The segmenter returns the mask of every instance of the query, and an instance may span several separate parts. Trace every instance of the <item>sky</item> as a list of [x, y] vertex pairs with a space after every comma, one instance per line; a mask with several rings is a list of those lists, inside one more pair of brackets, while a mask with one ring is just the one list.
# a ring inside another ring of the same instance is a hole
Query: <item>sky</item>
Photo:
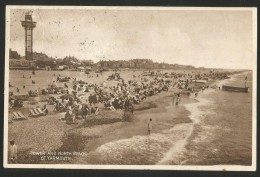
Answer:
[[[253, 38], [253, 18], [251, 10], [236, 11], [232, 10], [174, 10], [152, 9], [154, 10], [134, 9], [109, 10], [103, 9], [32, 9], [33, 20], [37, 22], [36, 27], [33, 31], [34, 42], [33, 49], [36, 52], [42, 52], [52, 57], [63, 58], [66, 56], [74, 56], [77, 58], [86, 60], [90, 59], [96, 62], [103, 60], [125, 60], [139, 58], [151, 59], [156, 62], [164, 62], [174, 64], [192, 65], [198, 67], [240, 69], [252, 69], [254, 63]], [[9, 48], [16, 51], [24, 57], [24, 29], [21, 25], [20, 21], [24, 20], [24, 15], [31, 9], [10, 9], [10, 19], [7, 23], [10, 27], [10, 41]]]

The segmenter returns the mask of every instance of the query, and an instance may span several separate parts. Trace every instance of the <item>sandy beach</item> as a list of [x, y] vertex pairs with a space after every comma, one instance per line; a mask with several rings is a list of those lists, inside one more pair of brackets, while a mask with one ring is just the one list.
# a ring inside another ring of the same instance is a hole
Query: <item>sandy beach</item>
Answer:
[[[231, 132], [235, 127], [231, 127], [233, 119], [224, 112], [227, 110], [234, 110], [242, 105], [230, 105], [233, 107], [223, 106], [221, 94], [225, 97], [231, 93], [225, 93], [217, 89], [210, 88], [199, 92], [197, 96], [193, 95], [189, 96], [182, 95], [180, 104], [176, 105], [174, 101], [174, 93], [178, 93], [180, 89], [172, 88], [168, 92], [164, 92], [146, 98], [141, 104], [134, 105], [134, 114], [121, 110], [113, 111], [102, 109], [99, 115], [92, 115], [85, 120], [81, 119], [77, 120], [77, 124], [67, 124], [59, 119], [64, 116], [64, 113], [58, 113], [51, 112], [46, 116], [35, 118], [31, 118], [25, 121], [20, 121], [9, 124], [8, 131], [8, 135], [10, 139], [15, 138], [19, 147], [19, 163], [40, 163], [44, 164], [55, 163], [92, 164], [102, 164], [129, 165], [133, 164], [144, 165], [153, 165], [151, 164], [166, 165], [201, 164], [208, 163], [213, 164], [232, 163], [233, 160], [225, 161], [227, 150], [221, 152], [218, 144], [214, 145], [211, 143], [216, 141], [215, 138], [220, 138], [225, 135], [219, 133]], [[42, 159], [40, 155], [31, 155], [40, 152], [78, 152], [84, 155], [68, 155], [69, 159], [66, 161]], [[207, 125], [201, 125], [206, 122], [205, 116], [210, 118], [210, 124], [214, 124], [220, 119], [212, 119], [218, 115], [229, 118], [228, 126], [219, 125], [213, 128]], [[150, 118], [154, 119], [152, 133], [148, 136], [147, 127], [147, 123]], [[220, 86], [221, 84], [235, 81], [239, 75], [223, 81], [212, 83]], [[28, 104], [25, 108], [19, 109], [26, 113], [32, 108], [36, 106]], [[247, 158], [237, 164], [248, 164], [250, 157], [248, 154], [244, 154]], [[106, 75], [100, 76], [97, 81], [99, 84], [105, 81]], [[36, 100], [40, 106], [45, 98], [41, 97]], [[247, 124], [241, 124], [250, 130], [250, 121], [246, 121]], [[126, 121], [122, 118], [127, 115], [131, 117], [131, 121]], [[207, 149], [208, 153], [204, 153], [204, 146], [209, 147], [209, 143], [212, 149]], [[232, 140], [235, 141], [234, 136], [228, 136], [226, 141]], [[11, 71], [31, 75], [25, 71]], [[79, 76], [84, 77], [83, 73], [74, 72]], [[250, 134], [245, 135], [250, 144]], [[30, 87], [31, 83], [27, 81], [26, 88]], [[40, 80], [35, 82], [40, 83], [41, 77], [35, 77]], [[53, 109], [51, 105], [48, 105], [49, 110]], [[215, 158], [216, 154], [219, 154], [220, 158]], [[130, 73], [125, 72], [125, 78]], [[245, 116], [251, 116], [246, 111]], [[209, 159], [213, 154], [214, 160]], [[52, 76], [49, 83], [55, 78]], [[139, 72], [128, 71], [136, 74]], [[18, 78], [13, 78], [12, 83]], [[39, 71], [38, 75], [45, 71]], [[201, 147], [198, 150], [198, 143]], [[96, 78], [91, 78], [93, 82]], [[26, 79], [23, 80], [19, 82], [25, 82]], [[222, 147], [226, 147], [225, 142]], [[239, 153], [242, 149], [238, 148]], [[211, 107], [205, 109], [205, 106]], [[233, 131], [233, 135], [237, 133]]]

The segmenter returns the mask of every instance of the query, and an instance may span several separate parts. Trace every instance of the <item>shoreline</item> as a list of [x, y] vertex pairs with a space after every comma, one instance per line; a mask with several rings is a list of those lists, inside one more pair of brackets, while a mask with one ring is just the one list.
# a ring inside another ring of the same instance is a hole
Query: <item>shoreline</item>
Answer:
[[[249, 104], [249, 101], [243, 102], [246, 98], [248, 94], [241, 93], [221, 92], [216, 91], [208, 94], [203, 94], [201, 102], [205, 104], [197, 105], [198, 109], [201, 106], [200, 110], [205, 113], [200, 119], [199, 114], [194, 116], [198, 118], [201, 123], [194, 127], [194, 132], [189, 139], [189, 143], [187, 146], [187, 152], [185, 155], [187, 160], [182, 162], [185, 165], [205, 165], [209, 164], [214, 165], [229, 165], [233, 164], [240, 165], [251, 165], [251, 157], [250, 153], [252, 148], [251, 144], [250, 131], [252, 127], [250, 129], [250, 120], [251, 116], [245, 116], [251, 114], [244, 114], [245, 110], [239, 110], [233, 109], [237, 107], [232, 105], [236, 105]], [[241, 82], [240, 79], [245, 79], [243, 78], [251, 72], [248, 72], [232, 76], [231, 78], [220, 83], [227, 82], [233, 84]], [[237, 100], [232, 104], [226, 105], [229, 101]], [[242, 134], [238, 129], [244, 129]], [[247, 145], [243, 144], [248, 141]]]
[[[66, 127], [60, 136], [61, 138], [59, 139], [60, 143], [59, 147], [54, 148], [53, 151], [61, 151], [71, 148], [77, 151], [83, 151], [88, 153], [94, 151], [99, 147], [107, 143], [116, 141], [122, 139], [130, 138], [136, 136], [147, 136], [147, 131], [146, 127], [147, 121], [150, 116], [156, 120], [157, 117], [161, 117], [167, 122], [169, 118], [164, 118], [169, 116], [169, 111], [165, 108], [170, 106], [174, 103], [171, 102], [174, 91], [170, 91], [168, 92], [163, 92], [148, 98], [138, 105], [135, 107], [137, 107], [134, 114], [135, 118], [132, 122], [125, 122], [119, 119], [109, 122], [104, 122], [100, 124], [93, 124], [93, 126], [79, 127], [81, 126], [73, 126], [72, 128], [66, 125], [64, 126]], [[192, 113], [185, 108], [185, 104], [194, 103], [194, 98], [183, 97], [181, 103], [175, 111], [173, 118], [175, 118], [175, 122], [167, 125], [163, 125], [158, 124], [158, 129], [153, 129], [154, 133], [158, 133], [164, 128], [169, 129], [173, 128], [177, 125], [182, 124], [192, 123], [192, 119], [188, 116]], [[64, 163], [79, 163], [88, 164], [85, 159], [79, 157], [70, 162], [65, 161]], [[43, 164], [56, 163], [55, 162], [46, 161], [48, 162], [38, 161]], [[69, 147], [72, 145], [80, 145], [80, 148], [76, 147]], [[215, 81], [210, 84], [211, 85], [215, 84], [218, 81]], [[164, 112], [166, 116], [161, 116]], [[156, 100], [159, 103], [155, 104]], [[192, 130], [191, 132], [187, 134], [192, 134]], [[180, 116], [181, 119], [176, 117]], [[74, 139], [72, 141], [68, 139]], [[85, 144], [84, 146], [80, 144]]]
[[[99, 136], [104, 131], [100, 130], [99, 135], [93, 138], [91, 136], [86, 144], [85, 149], [87, 153], [91, 153], [107, 144], [115, 143], [123, 140], [135, 138], [137, 136], [147, 136], [147, 133], [142, 128], [145, 124], [143, 119], [144, 115], [142, 114], [150, 114], [146, 117], [156, 117], [157, 114], [162, 114], [165, 110], [169, 114], [166, 110], [170, 108], [167, 107], [171, 107], [171, 98], [168, 98], [173, 94], [165, 94], [159, 98], [165, 101], [159, 105], [161, 106], [140, 111], [139, 115], [136, 116], [134, 122], [126, 123], [119, 124], [115, 123], [115, 126], [109, 125], [104, 125], [107, 129], [116, 128], [116, 129], [103, 136]], [[194, 98], [184, 97], [182, 100], [180, 105], [178, 105], [178, 109], [172, 117], [179, 119], [173, 124], [169, 124], [167, 129], [162, 129], [159, 128], [151, 134], [157, 134], [161, 132], [170, 131], [174, 131], [180, 129], [185, 131], [184, 138], [177, 140], [171, 148], [165, 153], [163, 153], [163, 157], [158, 162], [154, 163], [159, 165], [166, 164], [173, 155], [177, 156], [183, 151], [189, 140], [193, 132], [193, 128], [194, 120], [190, 117], [192, 113], [187, 109], [186, 105], [201, 104], [198, 100]], [[84, 158], [79, 157], [72, 163], [83, 164], [98, 164], [93, 158], [89, 160], [87, 157], [82, 157]], [[129, 133], [133, 126], [137, 126], [134, 133]], [[128, 133], [125, 135], [118, 136], [118, 134], [127, 132], [128, 130]], [[98, 127], [93, 127], [93, 129], [98, 129]], [[167, 101], [164, 99], [168, 97]], [[105, 162], [100, 164], [106, 164]]]
[[[120, 121], [112, 123], [105, 124], [88, 127], [84, 127], [80, 126], [67, 130], [61, 138], [63, 143], [59, 148], [53, 151], [64, 151], [64, 152], [72, 150], [71, 148], [75, 148], [74, 151], [81, 151], [86, 153], [90, 153], [94, 151], [101, 146], [107, 143], [119, 141], [123, 139], [127, 139], [132, 138], [138, 136], [147, 136], [146, 122], [147, 122], [143, 115], [149, 114], [148, 117], [156, 117], [164, 112], [168, 114], [167, 107], [173, 106], [171, 104], [172, 96], [174, 92], [170, 91], [148, 98], [139, 105], [149, 103], [155, 101], [159, 101], [156, 107], [149, 108], [134, 112], [134, 117], [133, 121], [129, 122]], [[175, 127], [177, 125], [191, 123], [191, 119], [188, 117], [190, 113], [184, 108], [184, 104], [192, 103], [195, 100], [188, 98], [183, 98], [180, 105], [175, 109], [176, 112], [171, 116], [175, 119], [173, 125], [172, 123], [166, 124], [168, 123], [163, 124], [163, 121], [173, 121], [168, 118], [157, 119], [156, 124], [158, 121], [158, 129], [154, 128], [153, 133], [151, 134], [156, 134], [163, 130], [161, 129], [166, 126], [170, 129]], [[78, 156], [71, 161], [59, 162], [65, 164], [69, 163], [82, 164], [96, 164], [94, 163], [89, 163], [85, 156]], [[47, 164], [51, 164], [57, 161], [40, 161], [40, 163]], [[79, 148], [74, 147], [81, 144]]]
[[[62, 144], [50, 151], [57, 151], [66, 152], [75, 151], [89, 153], [94, 151], [101, 146], [107, 143], [112, 142], [118, 141], [124, 139], [131, 138], [137, 136], [147, 136], [147, 132], [146, 125], [148, 117], [153, 117], [154, 120], [159, 115], [164, 120], [158, 120], [158, 129], [154, 129], [152, 133], [158, 133], [163, 130], [168, 129], [173, 129], [184, 124], [188, 125], [192, 124], [192, 120], [190, 117], [191, 112], [186, 109], [185, 105], [199, 102], [198, 100], [184, 96], [178, 106], [173, 106], [172, 97], [175, 91], [171, 90], [172, 91], [165, 92], [149, 97], [137, 106], [137, 110], [134, 111], [134, 120], [131, 122], [126, 122], [119, 119], [115, 121], [110, 123], [108, 122], [103, 124], [97, 125], [88, 126], [84, 127], [82, 122], [79, 126], [74, 126], [70, 128], [64, 130], [63, 134], [59, 140]], [[69, 163], [84, 164], [96, 164], [87, 162], [84, 155], [83, 157], [80, 156], [75, 158], [71, 161], [59, 161], [59, 163], [63, 163], [65, 164]], [[183, 148], [185, 147], [189, 138], [193, 131], [193, 129], [187, 128], [188, 132], [184, 139], [181, 139], [176, 142]], [[170, 115], [175, 119], [174, 123], [165, 124], [160, 125], [160, 122], [165, 121], [171, 121], [168, 115], [171, 110], [172, 106], [174, 111]], [[56, 161], [41, 161], [38, 159], [33, 157], [33, 161], [42, 164], [50, 164], [58, 162]], [[156, 163], [165, 163], [163, 159], [161, 159]], [[162, 116], [163, 112], [166, 115], [166, 116]], [[167, 156], [168, 152], [163, 155]], [[171, 150], [170, 148], [169, 152], [175, 150]], [[113, 113], [112, 111], [109, 112]]]

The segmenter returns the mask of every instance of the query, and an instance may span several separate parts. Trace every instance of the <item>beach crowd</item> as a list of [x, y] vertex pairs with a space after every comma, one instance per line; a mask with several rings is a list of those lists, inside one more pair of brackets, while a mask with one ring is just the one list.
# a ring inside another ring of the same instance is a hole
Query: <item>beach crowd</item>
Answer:
[[[140, 103], [146, 98], [162, 92], [168, 91], [173, 88], [177, 88], [179, 91], [173, 94], [177, 96], [176, 105], [179, 105], [181, 94], [187, 94], [189, 97], [193, 92], [196, 97], [199, 91], [209, 87], [210, 81], [220, 80], [228, 78], [230, 72], [202, 71], [192, 71], [180, 73], [178, 72], [170, 72], [170, 73], [158, 71], [144, 71], [139, 75], [133, 75], [132, 79], [126, 80], [120, 76], [120, 72], [110, 75], [106, 81], [99, 85], [95, 83], [91, 83], [81, 80], [77, 80], [77, 78], [63, 77], [59, 74], [53, 82], [45, 88], [40, 88], [37, 90], [29, 90], [28, 97], [38, 97], [41, 95], [48, 95], [48, 102], [41, 108], [44, 113], [47, 114], [51, 111], [58, 112], [65, 112], [65, 117], [60, 118], [68, 122], [75, 123], [75, 120], [81, 118], [85, 119], [90, 115], [98, 115], [102, 109], [112, 110], [110, 111], [122, 110], [134, 112], [134, 105]], [[22, 107], [23, 103], [21, 100], [11, 97], [16, 94], [12, 92], [9, 96], [9, 107]], [[53, 105], [53, 110], [48, 110], [46, 105]], [[115, 86], [108, 83], [112, 81], [117, 81]], [[32, 84], [37, 84], [32, 78]], [[10, 82], [8, 87], [14, 87]], [[17, 93], [19, 93], [19, 89], [17, 87]], [[95, 77], [99, 77], [98, 73]]]

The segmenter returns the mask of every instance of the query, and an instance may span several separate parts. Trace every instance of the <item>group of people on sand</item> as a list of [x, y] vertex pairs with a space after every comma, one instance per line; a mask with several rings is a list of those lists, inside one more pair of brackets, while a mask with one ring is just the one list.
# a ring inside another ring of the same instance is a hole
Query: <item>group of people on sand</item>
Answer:
[[[72, 78], [72, 85], [70, 77], [61, 77], [59, 73], [55, 82], [64, 82], [62, 86], [58, 87], [52, 85], [45, 89], [43, 89], [39, 92], [35, 91], [29, 91], [29, 96], [37, 96], [40, 94], [67, 94], [68, 98], [62, 97], [59, 99], [51, 96], [48, 103], [54, 105], [53, 111], [62, 112], [66, 112], [65, 119], [72, 119], [72, 123], [77, 118], [85, 118], [89, 115], [93, 114], [97, 115], [100, 111], [100, 103], [104, 105], [104, 109], [113, 111], [120, 110], [124, 110], [133, 112], [134, 108], [133, 104], [138, 104], [148, 97], [159, 93], [163, 91], [167, 91], [171, 88], [175, 87], [176, 88], [187, 89], [188, 85], [193, 82], [194, 79], [203, 79], [207, 80], [215, 78], [221, 79], [226, 78], [229, 73], [225, 72], [205, 72], [191, 71], [193, 72], [181, 73], [174, 72], [168, 73], [150, 73], [146, 74], [134, 75], [132, 80], [124, 80], [118, 72], [117, 74], [120, 80], [117, 80], [117, 84], [113, 86], [99, 85], [95, 83], [91, 84], [81, 80], [77, 80], [77, 78]], [[180, 92], [176, 96], [176, 105], [178, 105], [180, 101]], [[89, 95], [87, 99], [81, 96], [83, 95]], [[196, 92], [194, 96], [197, 96]], [[205, 86], [204, 89], [208, 86]]]
[[[138, 82], [135, 80], [128, 80], [127, 82], [123, 79], [118, 82], [115, 86], [106, 87], [103, 85], [92, 84], [82, 81], [78, 81], [75, 77], [72, 84], [64, 84], [65, 88], [71, 89], [70, 93], [67, 96], [67, 98], [61, 96], [61, 100], [54, 97], [50, 97], [48, 103], [54, 105], [53, 111], [62, 112], [66, 112], [64, 119], [73, 122], [78, 118], [86, 118], [87, 116], [92, 114], [97, 115], [99, 114], [100, 103], [104, 105], [104, 109], [113, 110], [111, 111], [121, 110], [131, 111], [133, 114], [134, 108], [133, 104], [138, 104], [147, 97], [157, 94], [163, 91], [168, 91], [168, 90], [172, 83], [168, 80], [161, 78], [152, 78], [146, 79], [146, 82]], [[87, 99], [80, 96], [86, 94], [86, 92], [90, 92], [90, 93]]]
[[91, 106], [86, 103], [87, 102], [83, 103], [83, 100], [79, 98], [76, 94], [72, 94], [74, 95], [68, 95], [68, 97], [66, 98], [62, 97], [61, 100], [57, 99], [54, 97], [50, 97], [48, 103], [49, 104], [54, 105], [54, 107], [53, 111], [56, 112], [66, 112], [64, 118], [60, 118], [63, 119], [64, 119], [69, 122], [74, 123], [75, 123], [75, 120], [78, 119], [82, 118], [86, 119], [87, 116], [93, 114], [98, 115], [99, 113], [99, 108], [95, 105]]

